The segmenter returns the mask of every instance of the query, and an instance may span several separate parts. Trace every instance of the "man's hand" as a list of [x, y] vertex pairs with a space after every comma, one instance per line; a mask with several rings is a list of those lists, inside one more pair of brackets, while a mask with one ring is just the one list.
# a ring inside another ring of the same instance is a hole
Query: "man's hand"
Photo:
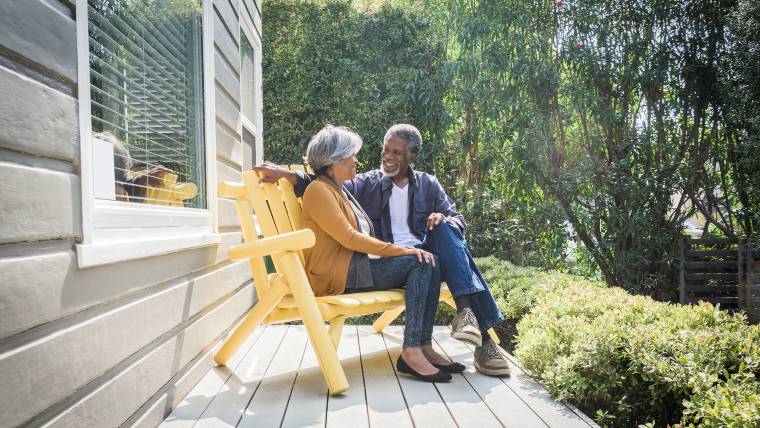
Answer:
[[285, 178], [292, 183], [296, 185], [297, 176], [294, 172], [279, 166], [268, 161], [264, 161], [262, 164], [254, 166], [252, 169], [257, 172], [262, 183], [275, 183], [281, 178]]
[[440, 224], [442, 220], [443, 221], [447, 219], [447, 217], [441, 213], [432, 213], [427, 219], [427, 224], [428, 230], [433, 230], [433, 228]]

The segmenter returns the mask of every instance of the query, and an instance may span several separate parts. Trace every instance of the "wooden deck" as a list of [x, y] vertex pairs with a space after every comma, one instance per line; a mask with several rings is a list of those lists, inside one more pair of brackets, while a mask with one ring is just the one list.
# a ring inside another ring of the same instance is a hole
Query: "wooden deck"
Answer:
[[558, 427], [565, 428], [597, 426], [578, 410], [552, 399], [547, 392], [514, 364], [512, 377], [502, 379], [479, 375], [472, 365], [472, 348], [450, 337], [448, 327], [436, 327], [434, 334], [435, 345], [452, 359], [468, 366], [468, 370], [448, 383], [436, 384], [424, 383], [395, 372], [395, 360], [400, 352], [403, 332], [400, 327], [391, 326], [382, 334], [377, 334], [368, 326], [345, 326], [340, 344], [339, 353], [351, 387], [345, 394], [335, 397], [329, 397], [303, 326], [271, 326], [259, 328], [248, 340], [226, 368], [212, 368], [161, 425], [168, 427], [187, 426], [322, 427], [478, 427]]

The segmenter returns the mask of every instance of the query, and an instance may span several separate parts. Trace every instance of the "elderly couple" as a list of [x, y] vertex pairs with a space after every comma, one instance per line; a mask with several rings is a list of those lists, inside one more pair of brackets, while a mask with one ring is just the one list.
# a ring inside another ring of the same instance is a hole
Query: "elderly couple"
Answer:
[[444, 382], [451, 379], [451, 374], [463, 371], [465, 367], [438, 354], [431, 345], [433, 325], [442, 279], [446, 282], [455, 299], [457, 314], [452, 324], [452, 337], [475, 344], [474, 365], [483, 374], [497, 376], [510, 375], [510, 368], [504, 352], [487, 334], [488, 329], [504, 319], [470, 254], [464, 237], [466, 225], [463, 218], [434, 176], [411, 169], [410, 164], [416, 159], [421, 147], [421, 135], [413, 125], [399, 124], [391, 127], [385, 135], [380, 169], [357, 175], [357, 153], [362, 145], [361, 137], [346, 128], [327, 125], [312, 138], [307, 148], [306, 159], [314, 174], [289, 171], [267, 162], [255, 168], [267, 183], [285, 177], [293, 183], [297, 194], [303, 196], [303, 224], [315, 233], [316, 245], [305, 252], [306, 272], [316, 295], [338, 294], [405, 287], [406, 314], [403, 347], [397, 363], [398, 371], [428, 382]]

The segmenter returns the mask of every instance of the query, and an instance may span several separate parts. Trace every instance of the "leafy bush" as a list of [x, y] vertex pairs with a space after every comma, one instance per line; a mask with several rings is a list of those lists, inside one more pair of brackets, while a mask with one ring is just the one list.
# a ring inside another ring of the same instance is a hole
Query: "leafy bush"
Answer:
[[691, 307], [657, 302], [647, 297], [631, 295], [619, 288], [607, 288], [601, 283], [558, 272], [542, 272], [528, 268], [518, 268], [494, 258], [477, 259], [506, 317], [518, 320], [515, 354], [527, 370], [541, 380], [553, 395], [576, 405], [604, 425], [628, 427], [642, 424], [688, 426], [758, 426], [760, 419], [760, 326], [747, 326], [743, 315], [732, 315], [705, 303]]

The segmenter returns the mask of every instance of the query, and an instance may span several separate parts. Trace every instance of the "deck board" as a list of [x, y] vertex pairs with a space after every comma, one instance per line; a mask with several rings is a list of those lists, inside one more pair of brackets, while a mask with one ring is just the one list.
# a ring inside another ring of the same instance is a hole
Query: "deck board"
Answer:
[[276, 351], [283, 341], [287, 327], [279, 326], [275, 329], [268, 329], [261, 331], [259, 340], [250, 347], [247, 352], [238, 352], [231, 360], [231, 372], [227, 367], [214, 368], [215, 371], [225, 371], [231, 374], [226, 381], [223, 387], [198, 420], [196, 427], [234, 427], [239, 423], [242, 413], [259, 384]]
[[[561, 402], [554, 399], [545, 388], [523, 371], [513, 358], [509, 358], [511, 363], [511, 377], [499, 378], [535, 412], [549, 427], [566, 428], [587, 428], [591, 425], [581, 418], [568, 406]], [[471, 349], [471, 345], [464, 345]]]
[[377, 427], [393, 426], [398, 428], [405, 427], [412, 427], [413, 425], [404, 397], [389, 356], [382, 335], [375, 333], [370, 326], [358, 326], [358, 331], [367, 400], [368, 416], [370, 426]]
[[310, 342], [308, 342], [295, 382], [293, 389], [283, 420], [282, 427], [325, 427], [328, 391], [322, 377], [321, 371], [318, 364], [318, 360]]
[[[523, 371], [518, 362], [511, 354], [507, 356], [511, 363], [513, 373], [529, 378], [533, 387], [541, 391], [533, 396], [536, 397], [541, 397], [543, 404], [535, 408], [539, 409], [548, 405], [559, 410], [562, 418], [568, 417], [574, 420], [572, 424], [567, 426], [587, 427], [590, 426], [594, 428], [600, 427], [591, 418], [584, 414], [574, 406], [569, 404], [565, 404], [553, 399], [543, 386], [531, 378]], [[553, 413], [547, 413], [546, 418], [553, 422], [555, 417]], [[570, 410], [573, 414], [569, 414], [566, 410], [558, 406], [560, 404]], [[559, 423], [563, 422], [560, 419]], [[580, 421], [575, 419], [577, 417]]]
[[[396, 371], [409, 411], [416, 426], [420, 427], [433, 426], [437, 428], [456, 427], [457, 425], [442, 398], [437, 386], [431, 383], [421, 382], [404, 375], [398, 376], [398, 372]], [[399, 326], [389, 326], [384, 331], [383, 336], [392, 361], [395, 362], [400, 354], [403, 341], [403, 329]]]
[[383, 334], [376, 334], [370, 326], [345, 326], [338, 352], [350, 385], [349, 391], [333, 398], [329, 395], [303, 326], [261, 326], [244, 344], [226, 368], [212, 368], [161, 425], [169, 427], [212, 426], [304, 427], [355, 428], [377, 426], [446, 428], [454, 426], [484, 428], [493, 426], [542, 428], [551, 427], [597, 427], [594, 422], [578, 410], [552, 399], [546, 390], [522, 370], [511, 356], [513, 375], [507, 379], [480, 375], [473, 367], [472, 347], [451, 338], [447, 327], [435, 327], [433, 344], [439, 352], [467, 366], [465, 373], [455, 375], [451, 383], [433, 384], [421, 382], [396, 372], [395, 362], [401, 350], [403, 331], [401, 327], [389, 326]]
[[[503, 426], [493, 412], [469, 382], [465, 376], [461, 374], [453, 375], [452, 382], [439, 384], [437, 386], [444, 401], [460, 427], [475, 427], [479, 428], [494, 427], [499, 427]], [[443, 351], [436, 336], [443, 336], [438, 332], [434, 332], [435, 345], [438, 351]], [[451, 355], [447, 354], [453, 360], [460, 360], [462, 355]], [[448, 335], [448, 331], [444, 334]]]
[[548, 427], [537, 414], [499, 378], [477, 374], [473, 364], [474, 359], [472, 350], [463, 343], [451, 337], [448, 330], [436, 329], [434, 333], [434, 340], [436, 344], [451, 360], [464, 364], [467, 368], [462, 375], [501, 424], [508, 427], [543, 428]]
[[[209, 371], [185, 398], [163, 422], [162, 426], [170, 428], [191, 427], [197, 423], [201, 425], [211, 404], [228, 394], [229, 389], [226, 385], [235, 371], [239, 369], [242, 361], [249, 354], [251, 349], [256, 343], [260, 343], [261, 350], [272, 349], [271, 355], [276, 347], [267, 339], [276, 336], [278, 329], [272, 329], [268, 330], [258, 329], [241, 345], [239, 352], [231, 359], [226, 367], [213, 367]], [[230, 424], [234, 426], [241, 415], [238, 414], [237, 419]], [[256, 355], [263, 355], [267, 352], [257, 352]], [[279, 334], [279, 339], [282, 340], [282, 334]]]
[[360, 428], [369, 428], [369, 423], [365, 389], [357, 327], [349, 325], [344, 327], [338, 351], [340, 358], [350, 386], [349, 390], [339, 396], [328, 397], [326, 427], [331, 428], [349, 427]]
[[280, 426], [291, 395], [294, 384], [307, 344], [307, 335], [305, 330], [299, 326], [289, 326], [282, 344], [277, 351], [272, 361], [254, 394], [240, 421], [239, 426], [252, 427], [275, 427]]

